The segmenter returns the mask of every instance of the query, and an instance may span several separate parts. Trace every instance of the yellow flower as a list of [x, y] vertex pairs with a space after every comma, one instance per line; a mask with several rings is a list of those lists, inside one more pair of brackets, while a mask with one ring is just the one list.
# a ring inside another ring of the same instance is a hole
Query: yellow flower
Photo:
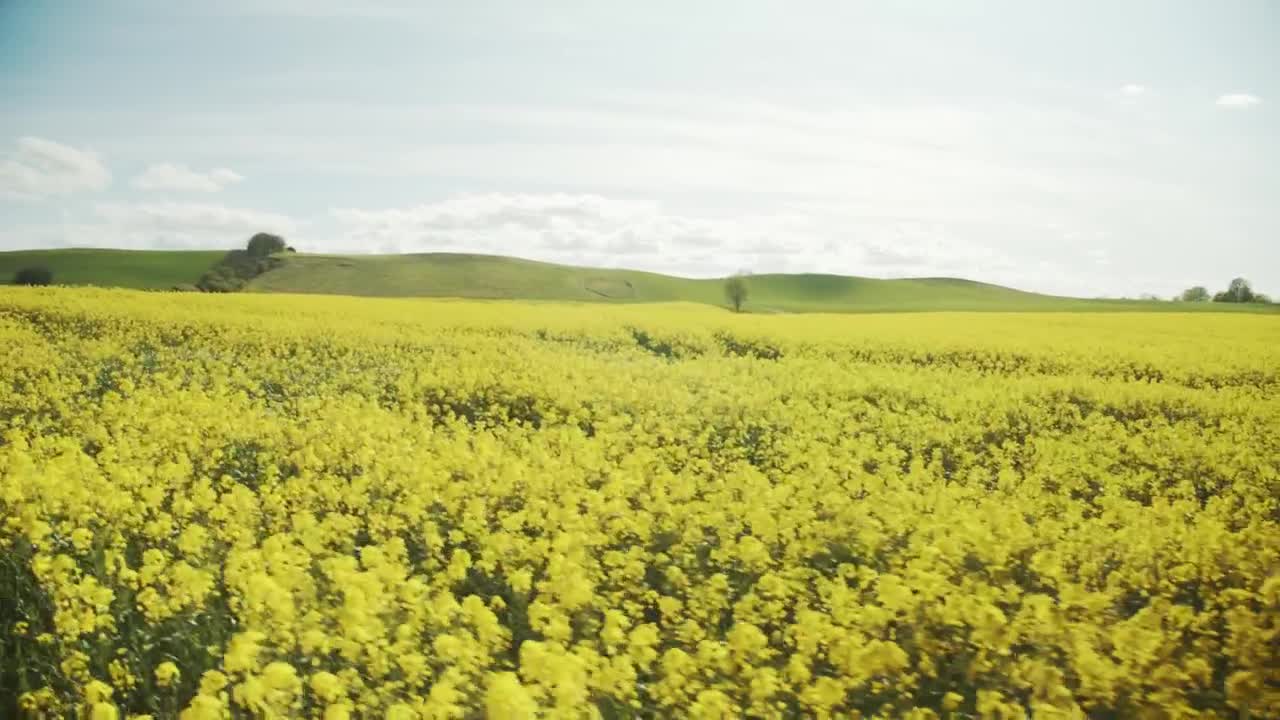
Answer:
[[824, 676], [818, 678], [814, 683], [804, 690], [801, 696], [804, 701], [816, 710], [827, 711], [843, 702], [846, 691], [845, 687], [835, 678]]
[[[11, 618], [9, 632], [27, 677], [52, 683], [16, 698], [24, 717], [109, 716], [151, 678], [162, 695], [199, 679], [195, 698], [160, 697], [158, 707], [185, 720], [297, 717], [577, 717], [595, 712], [714, 717], [978, 716], [1001, 718], [1131, 715], [1143, 717], [1277, 715], [1273, 654], [1280, 589], [1273, 428], [1280, 424], [1280, 325], [1267, 313], [730, 314], [693, 305], [367, 300], [309, 295], [167, 295], [87, 288], [0, 288], [0, 552], [20, 563], [18, 597], [41, 598], [50, 611]], [[590, 278], [590, 294], [653, 299], [652, 277], [629, 288]], [[116, 650], [178, 643], [180, 657]], [[312, 271], [286, 263], [274, 284]], [[926, 281], [910, 287], [931, 293], [948, 284]]]
[[485, 706], [486, 716], [492, 720], [524, 720], [535, 717], [537, 713], [537, 705], [526, 689], [522, 686], [514, 673], [504, 672], [490, 675], [485, 696]]
[[108, 674], [110, 675], [113, 686], [122, 689], [129, 689], [135, 686], [136, 680], [128, 668], [128, 664], [120, 659], [114, 659], [108, 663]]
[[226, 670], [230, 672], [246, 672], [258, 669], [258, 656], [261, 649], [260, 643], [266, 638], [265, 634], [255, 631], [248, 631], [236, 635], [230, 640], [223, 663]]
[[749, 623], [738, 623], [728, 633], [728, 643], [731, 650], [740, 662], [748, 664], [754, 663], [758, 658], [765, 654], [768, 647], [769, 640], [760, 629]]
[[159, 687], [166, 688], [172, 685], [181, 675], [180, 671], [176, 664], [170, 661], [165, 661], [156, 667], [154, 673], [156, 682]]
[[352, 716], [352, 706], [346, 703], [341, 703], [329, 705], [324, 709], [323, 720], [349, 720]]
[[109, 685], [98, 680], [91, 680], [84, 688], [83, 694], [86, 704], [91, 705], [108, 702], [111, 698], [113, 694], [113, 688]]
[[180, 720], [224, 720], [229, 714], [226, 704], [222, 699], [205, 694], [197, 694], [191, 701], [188, 706], [179, 714]]
[[273, 690], [292, 694], [297, 692], [301, 688], [301, 683], [293, 666], [287, 663], [276, 661], [267, 665], [262, 672], [262, 676], [268, 687]]
[[313, 674], [310, 679], [310, 686], [316, 697], [325, 703], [334, 703], [344, 695], [343, 682], [335, 675], [324, 670]]
[[39, 716], [43, 710], [54, 711], [60, 703], [52, 688], [46, 687], [35, 691], [28, 691], [19, 696], [18, 703], [20, 709], [32, 716]]
[[442, 678], [433, 683], [423, 710], [424, 716], [430, 720], [442, 720], [461, 717], [466, 714], [464, 709], [459, 703], [465, 698], [448, 678]]
[[228, 685], [229, 681], [228, 677], [220, 671], [214, 670], [208, 670], [202, 675], [199, 687], [200, 694], [211, 696], [215, 696]]
[[705, 690], [698, 693], [695, 701], [689, 708], [689, 716], [698, 719], [714, 720], [734, 718], [740, 715], [734, 703], [729, 697], [719, 690]]
[[418, 713], [405, 703], [396, 703], [388, 708], [386, 714], [386, 720], [414, 720], [418, 717]]
[[208, 531], [201, 525], [188, 525], [181, 533], [177, 541], [178, 548], [184, 555], [190, 558], [200, 558], [204, 553], [209, 537]]
[[75, 529], [71, 534], [70, 538], [73, 546], [78, 551], [83, 553], [89, 550], [94, 540], [94, 534], [91, 530], [81, 527]]

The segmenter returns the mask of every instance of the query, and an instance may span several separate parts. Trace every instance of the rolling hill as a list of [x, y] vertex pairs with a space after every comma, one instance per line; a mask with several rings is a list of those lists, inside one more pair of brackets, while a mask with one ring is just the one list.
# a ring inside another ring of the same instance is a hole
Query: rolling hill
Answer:
[[[289, 258], [284, 266], [249, 283], [250, 292], [322, 293], [379, 296], [422, 296], [598, 302], [691, 302], [724, 304], [721, 279], [692, 279], [639, 271], [575, 267], [499, 256], [434, 254], [378, 256], [301, 255]], [[750, 277], [749, 310], [783, 312], [850, 310], [1028, 309], [1053, 306], [1071, 301], [969, 281], [950, 279], [885, 280], [831, 275], [795, 275], [767, 274]]]
[[[500, 256], [434, 253], [403, 255], [288, 255], [285, 265], [250, 282], [250, 292], [318, 293], [390, 297], [418, 296], [596, 302], [690, 302], [724, 305], [722, 279], [693, 279], [632, 270], [577, 267]], [[750, 276], [747, 310], [754, 312], [901, 312], [924, 311], [1127, 311], [1217, 310], [1232, 311], [1268, 310], [1267, 306], [1255, 306], [1066, 298], [1026, 292], [991, 284], [953, 278], [882, 279], [822, 274], [762, 274]]]
[[92, 285], [141, 289], [169, 289], [175, 286], [195, 283], [206, 270], [225, 255], [225, 251], [164, 251], [97, 249], [50, 249], [0, 252], [0, 282], [8, 283], [15, 273], [22, 268], [34, 266], [45, 267], [52, 271], [55, 283], [70, 285]]
[[[723, 305], [722, 280], [685, 278], [631, 270], [577, 267], [499, 256], [443, 253], [400, 255], [331, 255], [287, 253], [282, 266], [251, 281], [247, 292], [312, 293], [383, 297], [438, 297], [619, 303], [652, 302], [690, 302]], [[763, 274], [750, 277], [747, 310], [756, 312], [1055, 311], [1278, 311], [1276, 306], [1082, 299], [1042, 295], [979, 282], [952, 278], [883, 279], [821, 274]], [[19, 268], [34, 264], [49, 267], [59, 284], [87, 284], [149, 289], [165, 289], [194, 282], [225, 254], [221, 251], [140, 251], [76, 249], [0, 252], [0, 277], [9, 278]]]

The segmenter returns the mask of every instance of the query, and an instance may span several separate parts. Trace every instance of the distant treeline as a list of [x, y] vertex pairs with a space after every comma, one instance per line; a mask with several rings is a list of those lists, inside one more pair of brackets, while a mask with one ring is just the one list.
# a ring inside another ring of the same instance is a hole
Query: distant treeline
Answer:
[[1265, 294], [1254, 292], [1248, 280], [1240, 276], [1231, 281], [1227, 289], [1211, 296], [1207, 288], [1203, 286], [1196, 286], [1189, 288], [1174, 300], [1186, 302], [1204, 302], [1208, 301], [1230, 303], [1270, 303], [1271, 299]]

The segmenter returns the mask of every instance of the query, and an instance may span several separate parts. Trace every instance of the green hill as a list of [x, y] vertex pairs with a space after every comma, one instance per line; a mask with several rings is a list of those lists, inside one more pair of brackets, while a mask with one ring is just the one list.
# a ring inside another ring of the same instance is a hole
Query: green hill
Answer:
[[17, 271], [25, 267], [39, 266], [51, 269], [55, 284], [70, 285], [91, 285], [140, 289], [168, 289], [175, 286], [195, 283], [205, 271], [225, 255], [225, 251], [169, 251], [90, 249], [50, 249], [0, 252], [0, 283], [9, 283]]
[[[454, 254], [420, 254], [416, 255], [371, 256], [300, 255], [287, 258], [285, 265], [252, 281], [249, 291], [387, 296], [425, 296], [601, 302], [662, 302], [679, 301], [724, 304], [721, 279], [693, 279], [629, 270], [585, 268], [494, 256]], [[1011, 309], [1036, 305], [1057, 305], [1065, 300], [984, 284], [951, 279], [884, 280], [828, 275], [758, 275], [750, 278], [747, 308], [754, 311], [909, 310], [946, 309]]]
[[[433, 253], [408, 255], [287, 255], [285, 265], [252, 281], [247, 289], [256, 292], [316, 293], [392, 297], [417, 296], [600, 302], [694, 302], [723, 305], [722, 279], [693, 279], [629, 270], [576, 267], [499, 256]], [[955, 278], [882, 279], [820, 274], [763, 274], [750, 276], [747, 310], [754, 312], [1033, 311], [1263, 311], [1274, 308], [1259, 306], [1065, 298], [1020, 291], [1000, 286]]]
[[[285, 253], [282, 266], [256, 278], [246, 287], [249, 292], [313, 293], [387, 297], [446, 297], [621, 303], [677, 301], [724, 305], [722, 280], [685, 278], [630, 270], [576, 267], [498, 256], [442, 253], [399, 255], [329, 255]], [[951, 278], [882, 279], [820, 274], [763, 274], [749, 277], [748, 312], [1039, 311], [1277, 311], [1277, 306], [1078, 299], [1025, 292], [990, 284]], [[0, 278], [10, 278], [20, 267], [43, 265], [52, 269], [56, 283], [164, 289], [194, 282], [226, 253], [222, 251], [139, 251], [77, 249], [0, 252]]]

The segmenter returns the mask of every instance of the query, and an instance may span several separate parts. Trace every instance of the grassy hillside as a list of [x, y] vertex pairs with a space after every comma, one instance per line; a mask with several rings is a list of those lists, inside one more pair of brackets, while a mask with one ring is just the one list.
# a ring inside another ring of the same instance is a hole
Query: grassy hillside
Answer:
[[166, 289], [179, 285], [195, 283], [204, 272], [225, 255], [225, 251], [150, 251], [95, 249], [55, 249], [0, 252], [0, 283], [8, 284], [19, 269], [34, 266], [42, 266], [52, 270], [54, 282], [61, 285], [90, 285], [139, 289]]
[[[721, 279], [690, 279], [637, 271], [573, 267], [506, 257], [436, 253], [411, 255], [288, 255], [284, 266], [252, 281], [247, 289], [258, 292], [318, 293], [392, 297], [416, 296], [611, 302], [660, 302], [681, 301], [724, 305]], [[754, 312], [925, 311], [947, 310], [962, 311], [1002, 310], [1006, 311], [1209, 310], [1246, 311], [1267, 310], [1260, 306], [1233, 306], [1142, 301], [1089, 300], [1049, 296], [961, 279], [935, 278], [888, 280], [820, 274], [763, 274], [750, 277], [747, 309]]]
[[[440, 253], [405, 255], [319, 255], [281, 254], [284, 265], [251, 281], [246, 291], [393, 297], [445, 297], [622, 303], [645, 302], [690, 302], [724, 306], [722, 280], [684, 278], [630, 270], [584, 268], [496, 256]], [[750, 295], [745, 308], [752, 312], [1070, 311], [1196, 311], [1277, 312], [1278, 306], [1079, 299], [1049, 296], [955, 278], [881, 279], [818, 274], [761, 274], [748, 279]], [[165, 289], [194, 282], [226, 254], [222, 251], [145, 251], [78, 249], [0, 252], [0, 283], [7, 283], [18, 269], [36, 264], [51, 268], [56, 284], [115, 286], [142, 289]]]

